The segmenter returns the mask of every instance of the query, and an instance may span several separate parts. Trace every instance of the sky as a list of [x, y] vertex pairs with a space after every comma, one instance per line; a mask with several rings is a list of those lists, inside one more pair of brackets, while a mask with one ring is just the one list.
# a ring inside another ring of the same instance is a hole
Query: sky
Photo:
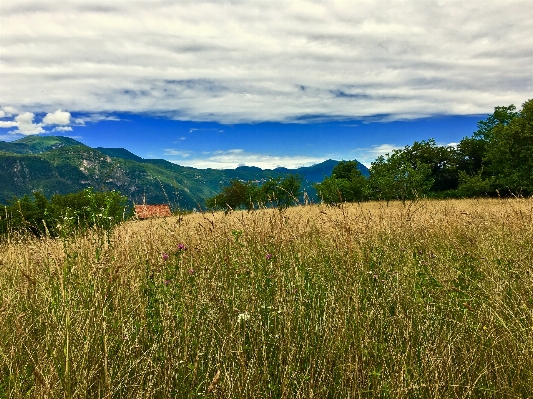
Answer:
[[476, 130], [476, 123], [498, 106], [514, 104], [518, 107], [533, 96], [533, 9], [531, 0], [415, 1], [337, 1], [263, 0], [171, 1], [1, 0], [0, 5], [0, 140], [11, 141], [30, 135], [66, 135], [93, 147], [123, 147], [144, 158], [163, 158], [182, 165], [203, 168], [233, 168], [244, 165], [266, 168], [307, 166], [329, 159], [356, 159], [368, 166], [377, 156], [431, 137], [442, 145], [453, 145]]

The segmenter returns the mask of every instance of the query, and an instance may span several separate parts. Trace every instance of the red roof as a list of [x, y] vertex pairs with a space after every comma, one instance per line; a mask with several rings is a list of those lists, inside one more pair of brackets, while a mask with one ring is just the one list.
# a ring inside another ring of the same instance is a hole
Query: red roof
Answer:
[[169, 205], [135, 205], [135, 213], [139, 219], [143, 219], [155, 217], [163, 217], [172, 216]]

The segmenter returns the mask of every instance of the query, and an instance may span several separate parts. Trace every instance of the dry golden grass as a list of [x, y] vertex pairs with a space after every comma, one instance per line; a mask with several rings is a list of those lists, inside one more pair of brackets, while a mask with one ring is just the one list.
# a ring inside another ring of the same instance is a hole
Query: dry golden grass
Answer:
[[116, 229], [109, 244], [100, 232], [76, 238], [35, 240], [16, 236], [0, 247], [0, 397], [196, 397], [241, 398], [472, 397], [527, 397], [533, 393], [533, 199], [499, 200], [421, 201], [406, 205], [374, 203], [345, 205], [340, 208], [314, 206], [247, 212], [191, 214], [186, 216], [126, 223]]

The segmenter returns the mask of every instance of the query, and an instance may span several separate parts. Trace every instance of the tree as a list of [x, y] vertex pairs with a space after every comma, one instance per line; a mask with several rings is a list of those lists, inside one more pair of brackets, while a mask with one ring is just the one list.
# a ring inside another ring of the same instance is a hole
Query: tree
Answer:
[[341, 161], [333, 168], [331, 176], [326, 178], [320, 183], [314, 185], [324, 203], [331, 205], [336, 205], [345, 202], [362, 201], [365, 195], [367, 186], [367, 179], [361, 173], [356, 162], [352, 161]]
[[[488, 171], [492, 177], [495, 188], [517, 194], [520, 193], [529, 194], [533, 193], [533, 99], [524, 103], [519, 113], [512, 112], [511, 116], [492, 126], [490, 131], [487, 135], [489, 139], [486, 146], [485, 160]], [[509, 107], [514, 112], [514, 105]]]
[[369, 183], [371, 194], [375, 199], [382, 199], [388, 202], [394, 199], [398, 199], [404, 202], [409, 199], [414, 199], [427, 194], [432, 186], [434, 180], [431, 176], [431, 169], [428, 165], [418, 161], [414, 164], [409, 156], [408, 152], [404, 150], [394, 150], [392, 154], [378, 157], [371, 167]]
[[297, 202], [301, 194], [301, 186], [302, 178], [298, 175], [291, 174], [284, 178], [271, 178], [262, 184], [260, 190], [259, 201], [265, 205], [270, 204], [279, 208], [285, 208], [293, 205]]
[[222, 189], [222, 192], [215, 196], [206, 200], [206, 205], [211, 208], [222, 208], [229, 207], [232, 209], [236, 209], [240, 207], [244, 207], [248, 209], [252, 209], [254, 200], [250, 196], [252, 189], [252, 182], [245, 183], [237, 179], [232, 179], [230, 184]]
[[33, 199], [27, 195], [20, 199], [14, 198], [4, 209], [5, 217], [0, 218], [0, 234], [5, 234], [11, 231], [25, 231], [37, 236], [49, 235], [54, 236], [79, 232], [89, 228], [93, 228], [110, 232], [115, 225], [124, 220], [127, 214], [127, 198], [116, 191], [102, 192], [94, 192], [92, 187], [79, 192], [63, 195], [56, 194], [49, 200], [40, 192], [33, 192]]
[[458, 172], [457, 168], [458, 160], [457, 152], [455, 148], [450, 146], [438, 146], [433, 138], [426, 141], [414, 142], [412, 146], [406, 146], [404, 150], [404, 156], [411, 164], [415, 170], [418, 164], [423, 164], [428, 166], [430, 170], [430, 177], [433, 181], [430, 191], [435, 193], [457, 189], [458, 183]]
[[494, 129], [499, 126], [505, 126], [512, 122], [512, 120], [519, 116], [519, 112], [515, 112], [516, 107], [512, 104], [508, 106], [499, 106], [494, 108], [494, 113], [489, 115], [485, 120], [480, 121], [477, 123], [478, 129], [474, 134], [474, 138], [483, 140], [490, 141], [493, 135]]
[[283, 179], [279, 182], [277, 194], [278, 206], [280, 208], [286, 208], [293, 205], [298, 202], [298, 198], [300, 197], [301, 193], [301, 185], [302, 179], [300, 175], [291, 174]]

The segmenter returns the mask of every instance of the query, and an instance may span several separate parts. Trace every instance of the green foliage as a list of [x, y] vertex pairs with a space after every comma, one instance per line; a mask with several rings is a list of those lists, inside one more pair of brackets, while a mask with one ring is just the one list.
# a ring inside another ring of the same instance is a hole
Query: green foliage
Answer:
[[302, 180], [300, 176], [291, 174], [283, 178], [269, 178], [260, 186], [252, 182], [243, 182], [234, 178], [227, 187], [226, 185], [219, 194], [206, 200], [207, 207], [223, 209], [228, 207], [232, 209], [244, 208], [249, 210], [257, 206], [271, 206], [281, 208], [285, 208], [293, 205], [299, 201], [298, 199], [301, 194], [301, 184]]
[[475, 197], [486, 196], [490, 191], [490, 182], [482, 177], [481, 171], [474, 175], [469, 175], [463, 171], [459, 171], [459, 182], [458, 193], [463, 197]]
[[512, 113], [512, 118], [510, 117], [503, 122], [492, 127], [489, 135], [490, 139], [487, 144], [485, 159], [489, 173], [493, 176], [496, 189], [517, 194], [533, 194], [533, 99], [524, 103], [520, 113]]
[[413, 164], [408, 152], [403, 150], [394, 150], [391, 155], [381, 156], [372, 164], [369, 183], [372, 197], [375, 199], [382, 199], [388, 202], [395, 199], [401, 200], [403, 202], [421, 197], [427, 194], [433, 184], [434, 180], [431, 175], [431, 169], [429, 165], [417, 161]]
[[49, 201], [41, 192], [33, 192], [33, 198], [27, 195], [19, 199], [15, 198], [3, 209], [0, 218], [0, 237], [13, 232], [28, 232], [36, 236], [52, 236], [67, 235], [91, 228], [110, 230], [118, 223], [122, 221], [132, 213], [128, 209], [127, 198], [115, 191], [107, 192], [95, 192], [92, 187], [76, 193], [64, 195], [55, 194]]
[[508, 106], [499, 106], [495, 107], [494, 113], [489, 115], [485, 120], [480, 121], [477, 123], [478, 129], [474, 134], [474, 138], [483, 140], [487, 141], [491, 141], [495, 128], [508, 125], [512, 120], [519, 116], [519, 112], [515, 112], [516, 107], [512, 104]]
[[458, 170], [462, 171], [470, 175], [476, 174], [481, 172], [483, 168], [483, 164], [487, 145], [487, 141], [474, 135], [474, 137], [466, 137], [461, 140], [457, 147], [458, 165]]
[[[282, 179], [278, 179], [272, 180], [278, 183], [274, 186], [269, 188], [269, 192], [273, 193], [272, 197], [274, 201], [275, 206], [279, 208], [286, 208], [295, 204], [299, 201], [298, 198], [301, 194], [301, 188], [302, 178], [298, 175], [291, 174], [286, 177]], [[266, 195], [266, 189], [265, 192]]]
[[211, 208], [224, 208], [228, 207], [232, 209], [236, 209], [242, 206], [250, 210], [253, 205], [253, 201], [250, 195], [251, 193], [252, 183], [246, 183], [236, 179], [231, 180], [229, 185], [223, 188], [222, 192], [215, 196], [206, 200], [206, 205]]
[[358, 168], [357, 162], [351, 161], [340, 161], [334, 168], [330, 177], [326, 177], [322, 183], [315, 184], [315, 188], [319, 194], [323, 202], [329, 205], [336, 205], [345, 202], [349, 202], [360, 201], [364, 199], [366, 194], [368, 184], [367, 180], [362, 174]]
[[458, 158], [456, 149], [450, 146], [438, 146], [433, 138], [426, 141], [415, 142], [412, 146], [406, 146], [404, 150], [404, 157], [411, 162], [414, 169], [418, 163], [426, 165], [430, 168], [430, 177], [433, 181], [429, 191], [434, 192], [438, 192], [457, 189], [458, 183], [458, 169], [457, 171]]

